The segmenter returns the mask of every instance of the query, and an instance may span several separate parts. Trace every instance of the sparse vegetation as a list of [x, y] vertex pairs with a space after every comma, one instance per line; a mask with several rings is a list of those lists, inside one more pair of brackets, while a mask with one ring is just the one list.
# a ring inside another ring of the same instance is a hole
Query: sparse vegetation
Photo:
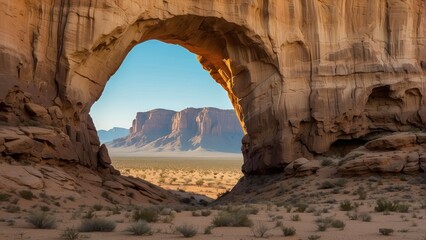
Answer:
[[77, 229], [81, 232], [113, 232], [116, 226], [116, 223], [110, 220], [106, 219], [96, 218], [92, 218], [94, 219], [83, 219], [79, 228]]
[[136, 222], [131, 224], [129, 228], [126, 230], [128, 231], [135, 235], [141, 236], [142, 235], [151, 235], [152, 233], [151, 228], [147, 222], [143, 220], [140, 220]]
[[183, 235], [185, 238], [189, 238], [195, 236], [197, 233], [198, 232], [196, 227], [194, 225], [186, 224], [186, 223], [182, 225], [176, 227], [176, 231]]
[[144, 220], [148, 222], [154, 222], [158, 221], [159, 217], [159, 212], [157, 209], [153, 208], [138, 208], [140, 209], [135, 209], [133, 213], [133, 220], [135, 221]]
[[252, 226], [252, 222], [248, 217], [248, 211], [241, 209], [237, 209], [239, 210], [225, 211], [221, 211], [218, 215], [213, 218], [212, 224], [217, 227], [233, 226], [238, 227], [248, 227]]
[[259, 221], [251, 227], [251, 229], [255, 237], [259, 237], [262, 238], [267, 237], [266, 233], [271, 229], [263, 222], [261, 222]]
[[27, 222], [31, 223], [33, 225], [37, 228], [42, 229], [52, 229], [56, 227], [56, 218], [47, 212], [37, 211], [35, 211], [30, 213], [27, 219]]
[[301, 219], [299, 215], [297, 214], [293, 215], [291, 217], [292, 222], [293, 221], [300, 221]]
[[61, 233], [60, 237], [63, 239], [68, 240], [77, 240], [82, 238], [82, 236], [78, 231], [77, 229], [73, 228], [67, 228]]
[[321, 238], [319, 235], [310, 235], [308, 238], [308, 240], [317, 240]]
[[32, 200], [35, 196], [32, 191], [28, 190], [21, 190], [19, 193], [20, 197], [27, 200]]
[[340, 210], [343, 211], [350, 211], [354, 209], [355, 208], [349, 200], [345, 200], [341, 202], [340, 203]]
[[371, 215], [367, 213], [361, 213], [357, 216], [364, 222], [370, 222], [371, 220]]
[[291, 236], [295, 235], [296, 231], [297, 230], [293, 227], [282, 227], [282, 231], [284, 236]]
[[394, 231], [393, 229], [389, 228], [379, 228], [379, 233], [382, 235], [386, 236], [391, 235]]
[[323, 218], [319, 218], [314, 221], [317, 223], [317, 227], [318, 231], [325, 231], [330, 227], [341, 229], [341, 230], [344, 229], [345, 225], [345, 224], [343, 221], [330, 217], [327, 217]]
[[396, 202], [392, 202], [387, 200], [381, 199], [380, 199], [376, 201], [377, 206], [375, 207], [375, 211], [378, 212], [404, 212], [404, 213], [408, 212], [409, 208], [409, 206], [408, 205], [400, 204]]
[[0, 193], [0, 202], [5, 201], [9, 201], [9, 200], [11, 196], [10, 194], [4, 193]]

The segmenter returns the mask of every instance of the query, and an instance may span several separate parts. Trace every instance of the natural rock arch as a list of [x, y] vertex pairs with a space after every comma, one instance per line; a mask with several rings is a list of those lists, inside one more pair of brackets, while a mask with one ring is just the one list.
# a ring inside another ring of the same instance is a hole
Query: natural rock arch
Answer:
[[[425, 2], [420, 0], [402, 1], [343, 1], [320, 1], [238, 0], [232, 1], [164, 0], [92, 1], [46, 0], [34, 2], [2, 0], [0, 4], [0, 30], [2, 38], [0, 45], [0, 120], [3, 127], [0, 136], [0, 148], [2, 155], [16, 158], [27, 157], [46, 160], [56, 159], [76, 162], [106, 172], [113, 172], [104, 151], [99, 145], [95, 129], [88, 113], [91, 105], [100, 95], [110, 75], [114, 73], [127, 53], [136, 44], [149, 39], [155, 39], [180, 45], [199, 55], [201, 64], [228, 93], [247, 135], [243, 138], [244, 173], [267, 173], [279, 170], [300, 156], [310, 157], [327, 152], [331, 144], [340, 139], [352, 139], [367, 135], [372, 129], [365, 110], [370, 93], [377, 86], [390, 86], [396, 99], [401, 99], [402, 105], [392, 124], [415, 130], [420, 130], [426, 121], [425, 98], [426, 43]], [[23, 130], [21, 126], [38, 126], [38, 129]], [[394, 127], [392, 131], [404, 130]]]

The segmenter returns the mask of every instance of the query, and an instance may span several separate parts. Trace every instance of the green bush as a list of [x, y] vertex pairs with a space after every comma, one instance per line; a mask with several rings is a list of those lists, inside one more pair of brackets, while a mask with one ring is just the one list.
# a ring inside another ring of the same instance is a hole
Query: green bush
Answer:
[[252, 226], [252, 222], [248, 217], [248, 212], [244, 210], [238, 209], [240, 210], [230, 212], [228, 211], [221, 211], [218, 215], [213, 218], [212, 224], [217, 227], [233, 226], [238, 227], [248, 227]]
[[144, 220], [148, 222], [154, 222], [158, 221], [159, 217], [159, 212], [157, 209], [153, 208], [142, 208], [140, 209], [136, 209], [133, 213], [133, 220], [135, 221]]
[[50, 214], [46, 212], [36, 211], [30, 213], [27, 219], [27, 222], [31, 223], [33, 225], [37, 228], [42, 229], [52, 229], [56, 227], [56, 221], [55, 217]]
[[387, 236], [393, 233], [394, 231], [393, 229], [387, 228], [379, 228], [379, 233], [383, 235]]
[[282, 227], [282, 231], [284, 236], [291, 236], [295, 235], [296, 231], [297, 230], [293, 227]]
[[305, 212], [305, 211], [309, 206], [308, 204], [302, 203], [298, 203], [300, 204], [296, 204], [296, 212], [300, 212], [301, 213]]
[[195, 226], [191, 225], [184, 223], [186, 224], [181, 225], [176, 227], [176, 231], [183, 235], [185, 238], [189, 238], [195, 236], [197, 233], [197, 228]]
[[112, 221], [107, 219], [94, 218], [92, 219], [83, 219], [79, 228], [80, 233], [81, 232], [113, 232], [116, 226], [116, 223]]
[[201, 213], [202, 216], [210, 216], [211, 215], [211, 211], [209, 210], [202, 210]]
[[375, 207], [375, 211], [378, 212], [404, 212], [404, 213], [408, 212], [409, 208], [409, 205], [399, 204], [397, 202], [393, 202], [382, 199], [376, 201], [377, 206]]
[[335, 185], [329, 181], [326, 181], [322, 182], [319, 188], [320, 189], [330, 189], [335, 187]]
[[140, 220], [130, 225], [130, 227], [126, 230], [130, 232], [131, 232], [135, 235], [141, 236], [142, 235], [151, 235], [152, 233], [151, 228], [147, 222], [143, 220]]

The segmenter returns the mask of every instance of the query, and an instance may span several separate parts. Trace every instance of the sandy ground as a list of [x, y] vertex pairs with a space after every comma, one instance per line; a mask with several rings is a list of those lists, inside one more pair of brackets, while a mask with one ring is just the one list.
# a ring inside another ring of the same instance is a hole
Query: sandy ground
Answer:
[[[278, 176], [271, 176], [248, 179], [246, 183], [250, 188], [244, 189], [243, 193], [233, 195], [232, 208], [251, 209], [249, 217], [253, 223], [253, 227], [212, 227], [212, 234], [205, 234], [205, 229], [213, 224], [213, 219], [222, 211], [229, 209], [229, 205], [210, 205], [205, 207], [185, 205], [167, 205], [155, 206], [165, 215], [160, 215], [159, 220], [149, 224], [152, 230], [152, 235], [140, 237], [131, 235], [126, 229], [134, 222], [132, 217], [137, 208], [150, 208], [151, 206], [125, 202], [105, 203], [100, 196], [82, 202], [78, 199], [59, 197], [54, 198], [41, 192], [35, 192], [34, 200], [26, 200], [17, 192], [3, 192], [0, 188], [0, 239], [65, 239], [60, 237], [66, 228], [79, 228], [84, 218], [92, 213], [92, 218], [108, 219], [116, 224], [114, 231], [102, 233], [98, 232], [80, 233], [80, 239], [176, 239], [183, 239], [182, 235], [174, 228], [185, 223], [197, 229], [198, 233], [193, 239], [257, 239], [260, 226], [266, 227], [265, 237], [269, 239], [313, 239], [314, 234], [323, 239], [337, 240], [344, 239], [350, 240], [361, 239], [399, 239], [426, 240], [426, 183], [419, 175], [397, 175], [353, 177], [347, 178], [336, 177], [334, 167], [330, 166], [322, 169], [315, 175], [300, 178], [282, 179]], [[157, 159], [158, 167], [152, 166], [146, 169], [136, 169], [131, 160], [127, 167], [131, 170], [125, 174], [146, 174], [145, 179], [153, 180], [164, 178], [163, 187], [177, 187], [200, 192], [212, 193], [212, 188], [222, 186], [227, 187], [237, 180], [237, 173], [229, 174], [224, 166], [222, 170], [207, 169], [210, 163], [202, 167], [190, 167], [192, 162], [179, 162], [180, 169], [174, 170], [169, 166], [168, 170], [163, 166], [171, 164], [162, 162]], [[46, 210], [56, 218], [56, 229], [35, 229], [27, 220], [32, 211]], [[377, 200], [383, 198], [407, 207], [394, 211], [376, 212]], [[330, 227], [320, 232], [316, 220], [327, 217], [340, 220], [346, 225], [341, 229]], [[293, 227], [296, 231], [294, 236], [283, 236], [282, 226]], [[340, 206], [346, 199], [354, 209], [350, 211], [343, 211]], [[394, 231], [390, 236], [384, 236], [379, 233], [379, 228], [388, 228]], [[210, 216], [198, 216], [201, 210], [211, 210]], [[362, 215], [370, 216], [372, 220], [366, 221], [361, 220]], [[196, 181], [202, 178], [206, 181], [198, 187]], [[237, 172], [238, 168], [229, 167], [228, 171]], [[85, 191], [92, 192], [90, 186], [85, 186]], [[208, 187], [210, 181], [214, 186]], [[226, 180], [231, 180], [227, 186]], [[5, 194], [9, 195], [5, 200]], [[170, 183], [173, 178], [177, 179]], [[358, 218], [354, 219], [355, 214]]]
[[172, 158], [155, 156], [157, 157], [113, 157], [113, 161], [114, 167], [118, 169], [123, 175], [139, 177], [146, 180], [165, 189], [171, 190], [182, 191], [204, 195], [212, 199], [216, 199], [220, 195], [229, 190], [234, 186], [243, 175], [240, 169], [242, 163], [242, 159], [236, 158], [217, 156], [215, 158], [207, 157], [176, 157]]

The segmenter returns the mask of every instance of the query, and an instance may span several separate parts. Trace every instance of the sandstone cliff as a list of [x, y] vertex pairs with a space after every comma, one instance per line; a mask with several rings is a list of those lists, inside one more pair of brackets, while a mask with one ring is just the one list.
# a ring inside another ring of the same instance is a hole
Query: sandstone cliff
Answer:
[[[265, 173], [282, 170], [285, 166], [301, 156], [309, 158], [329, 151], [330, 147], [340, 141], [364, 138], [383, 132], [418, 131], [423, 130], [426, 119], [425, 99], [426, 63], [426, 4], [424, 0], [324, 0], [320, 1], [242, 0], [221, 1], [179, 0], [74, 1], [66, 0], [14, 1], [0, 0], [0, 125], [11, 127], [0, 134], [0, 149], [3, 156], [51, 161], [70, 158], [76, 163], [106, 172], [115, 172], [102, 164], [98, 136], [89, 115], [90, 107], [100, 96], [110, 76], [114, 73], [133, 46], [146, 40], [153, 39], [180, 45], [197, 54], [201, 64], [228, 93], [246, 135], [243, 140], [244, 173]], [[34, 139], [45, 134], [23, 131], [21, 126], [37, 126], [48, 130], [49, 139]]]
[[158, 109], [147, 112], [139, 112], [134, 120], [128, 136], [114, 141], [107, 146], [111, 148], [127, 147], [132, 146], [138, 148], [143, 151], [186, 151], [201, 150], [225, 152], [241, 152], [241, 140], [243, 133], [241, 126], [233, 110], [222, 110], [214, 108], [204, 108], [200, 109], [188, 108], [179, 112], [161, 109]]

